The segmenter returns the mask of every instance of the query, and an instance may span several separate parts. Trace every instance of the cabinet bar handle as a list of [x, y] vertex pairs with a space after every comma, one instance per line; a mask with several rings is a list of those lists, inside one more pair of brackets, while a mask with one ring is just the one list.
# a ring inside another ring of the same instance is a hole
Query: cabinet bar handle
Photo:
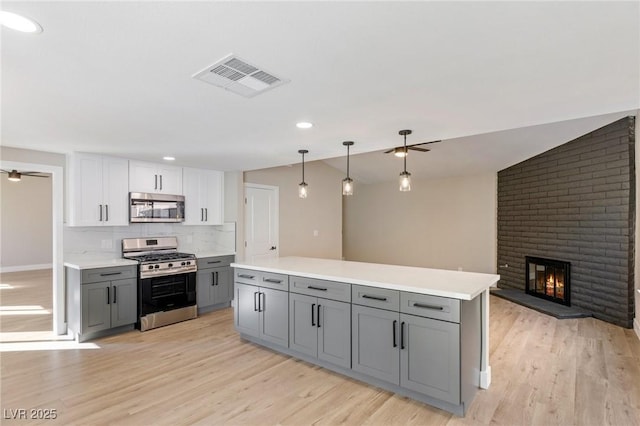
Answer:
[[443, 306], [429, 305], [422, 304], [418, 303], [414, 303], [413, 306], [415, 307], [433, 310], [437, 310], [441, 311], [445, 308]]
[[208, 208], [203, 209], [205, 210], [205, 221], [208, 221]]
[[238, 274], [238, 277], [241, 278], [254, 279], [255, 277], [251, 275], [242, 274]]
[[404, 340], [404, 329], [405, 321], [401, 322], [400, 335], [401, 333], [400, 340], [400, 347], [402, 350], [405, 349]]
[[220, 260], [215, 260], [217, 261], [208, 261], [207, 264], [215, 264], [223, 262]]
[[100, 204], [99, 207], [100, 212], [99, 215], [99, 221], [103, 221], [103, 215], [102, 204]]
[[160, 190], [164, 189], [163, 188], [163, 178], [162, 180], [163, 176], [162, 175], [158, 175], [160, 176]]
[[116, 304], [117, 302], [116, 303], [117, 297], [117, 288], [115, 285], [113, 288], [113, 303]]
[[282, 283], [282, 280], [267, 278], [263, 278], [263, 281], [266, 282], [279, 284]]
[[372, 296], [365, 294], [364, 293], [361, 297], [366, 299], [370, 299], [380, 301], [387, 301], [387, 299], [386, 297]]
[[107, 293], [107, 304], [110, 304], [110, 287], [106, 287]]
[[311, 315], [311, 324], [312, 326], [316, 326], [315, 322], [314, 317], [315, 304], [312, 304]]
[[260, 291], [258, 300], [259, 304], [259, 312], [263, 312], [264, 311], [265, 297], [265, 293], [261, 292]]
[[211, 272], [212, 276], [212, 284], [210, 285], [215, 286], [215, 272]]
[[327, 288], [325, 288], [317, 287], [313, 286], [310, 285], [306, 287], [309, 289], [323, 291], [327, 291]]
[[217, 286], [219, 285], [219, 281], [218, 272], [217, 270], [215, 273], [215, 285]]
[[317, 306], [317, 327], [319, 328], [321, 327], [320, 322], [320, 310], [321, 306], [319, 303]]
[[105, 214], [106, 216], [105, 221], [109, 221], [109, 212], [108, 205], [105, 204]]
[[396, 340], [396, 336], [397, 320], [395, 320], [394, 319], [392, 329], [394, 330], [392, 331], [393, 337], [393, 347], [396, 348], [397, 346]]
[[257, 302], [256, 297], [257, 299], [258, 292], [254, 292], [254, 311], [258, 312]]
[[154, 189], [156, 189], [157, 191], [158, 187], [158, 175], [156, 175], [158, 174], [154, 175], [155, 181], [154, 185]]
[[122, 274], [122, 272], [114, 272], [110, 273], [100, 273], [100, 276], [104, 276], [103, 277], [107, 276], [111, 276], [118, 275]]
[[205, 209], [201, 208], [201, 222], [204, 221], [204, 210]]

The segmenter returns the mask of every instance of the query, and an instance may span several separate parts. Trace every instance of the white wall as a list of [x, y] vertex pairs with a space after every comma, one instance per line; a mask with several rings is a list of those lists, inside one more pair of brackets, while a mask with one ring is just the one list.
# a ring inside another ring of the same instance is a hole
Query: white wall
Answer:
[[12, 182], [8, 180], [6, 174], [1, 174], [0, 179], [0, 227], [2, 231], [0, 235], [0, 271], [7, 272], [48, 268], [52, 267], [53, 238], [52, 221], [52, 186], [50, 177], [44, 178], [23, 176], [20, 182]]
[[419, 181], [413, 181], [411, 192], [399, 192], [396, 181], [367, 185], [359, 183], [352, 197], [345, 197], [343, 212], [344, 243], [343, 252], [347, 260], [448, 269], [454, 270], [461, 268], [466, 271], [496, 273], [497, 179], [496, 173], [481, 175]]
[[[279, 256], [300, 256], [339, 259], [342, 257], [342, 217], [341, 172], [319, 161], [305, 163], [305, 180], [308, 184], [309, 194], [307, 199], [298, 198], [298, 185], [301, 180], [301, 164], [290, 167], [280, 167], [244, 172], [244, 182], [275, 186], [279, 187]], [[314, 236], [314, 231], [318, 231], [318, 236]]]

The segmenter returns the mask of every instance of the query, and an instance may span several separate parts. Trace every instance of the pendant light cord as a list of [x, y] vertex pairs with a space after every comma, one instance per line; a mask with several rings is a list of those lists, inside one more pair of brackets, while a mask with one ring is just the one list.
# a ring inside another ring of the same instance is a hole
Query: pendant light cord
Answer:
[[351, 146], [347, 145], [347, 149], [348, 153], [347, 158], [347, 178], [350, 178], [349, 173], [349, 157], [350, 147]]
[[305, 183], [305, 176], [304, 159], [304, 151], [302, 154], [302, 182]]
[[404, 172], [406, 175], [406, 160], [408, 152], [407, 153], [406, 138], [406, 134], [404, 134], [404, 158], [403, 156], [404, 164]]

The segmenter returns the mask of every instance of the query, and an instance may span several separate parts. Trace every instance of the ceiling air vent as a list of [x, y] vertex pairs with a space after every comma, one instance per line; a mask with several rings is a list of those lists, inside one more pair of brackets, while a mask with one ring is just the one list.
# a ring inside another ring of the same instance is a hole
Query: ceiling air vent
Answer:
[[290, 81], [279, 77], [256, 66], [250, 64], [246, 61], [234, 55], [230, 55], [200, 71], [191, 77], [225, 89], [249, 98], [281, 85]]

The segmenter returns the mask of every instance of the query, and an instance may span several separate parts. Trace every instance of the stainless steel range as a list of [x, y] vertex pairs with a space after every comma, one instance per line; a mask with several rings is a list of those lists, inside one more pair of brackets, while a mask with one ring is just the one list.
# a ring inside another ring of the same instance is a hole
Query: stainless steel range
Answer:
[[181, 253], [177, 251], [177, 237], [154, 237], [150, 238], [131, 238], [122, 240], [123, 257], [134, 260], [139, 261], [138, 284], [138, 321], [136, 326], [142, 331], [190, 319], [197, 318], [196, 293], [196, 275], [197, 267], [195, 255], [187, 253]]

